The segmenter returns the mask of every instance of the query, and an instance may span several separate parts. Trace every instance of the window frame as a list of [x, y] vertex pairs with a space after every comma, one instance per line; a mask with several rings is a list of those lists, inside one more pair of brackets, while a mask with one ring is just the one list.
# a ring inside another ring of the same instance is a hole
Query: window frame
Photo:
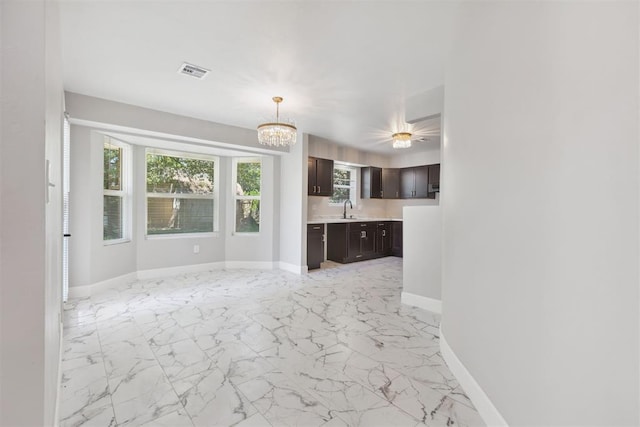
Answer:
[[[233, 216], [232, 235], [243, 236], [259, 236], [262, 231], [262, 227], [260, 223], [259, 226], [258, 231], [254, 232], [239, 232], [235, 229], [237, 225], [235, 220], [237, 212], [237, 200], [258, 200], [260, 205], [260, 209], [262, 213], [262, 204], [261, 197], [263, 189], [263, 164], [262, 157], [256, 156], [250, 157], [232, 157], [232, 171], [231, 188], [233, 199], [232, 206], [233, 204]], [[260, 196], [251, 196], [237, 195], [236, 191], [237, 185], [237, 167], [239, 163], [260, 163]]]
[[[336, 184], [335, 180], [335, 176], [332, 177], [333, 180], [334, 192], [336, 188], [349, 188], [349, 199], [354, 207], [357, 205], [357, 195], [358, 185], [359, 167], [350, 165], [344, 163], [334, 162], [334, 171], [336, 169], [347, 170], [351, 172], [350, 186]], [[345, 202], [336, 202], [332, 201], [332, 197], [329, 197], [328, 202], [328, 206], [343, 206]]]
[[[120, 170], [121, 174], [120, 179], [121, 190], [117, 190], [105, 189], [103, 180], [102, 197], [103, 233], [103, 246], [107, 246], [131, 242], [132, 232], [132, 151], [131, 145], [105, 134], [102, 141], [102, 178], [104, 181], [104, 149], [106, 144], [120, 148], [121, 152]], [[113, 196], [121, 198], [121, 221], [122, 237], [117, 239], [104, 240], [104, 196]]]
[[[144, 225], [144, 235], [146, 240], [163, 239], [192, 238], [207, 237], [214, 237], [218, 236], [219, 230], [219, 214], [220, 210], [219, 195], [219, 157], [205, 154], [174, 150], [168, 150], [150, 147], [145, 147], [144, 154]], [[213, 190], [210, 196], [205, 196], [196, 194], [182, 193], [155, 193], [147, 191], [147, 176], [148, 168], [147, 157], [149, 154], [208, 161], [213, 162]], [[155, 198], [206, 199], [210, 199], [213, 204], [213, 231], [209, 232], [172, 233], [152, 234], [148, 234], [148, 213], [149, 205], [148, 201], [149, 197]]]

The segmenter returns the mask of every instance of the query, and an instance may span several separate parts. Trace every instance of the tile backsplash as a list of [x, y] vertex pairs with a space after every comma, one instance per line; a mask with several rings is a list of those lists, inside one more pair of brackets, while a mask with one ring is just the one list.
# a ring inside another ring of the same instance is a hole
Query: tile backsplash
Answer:
[[[347, 205], [347, 215], [352, 215], [359, 218], [402, 218], [402, 210], [403, 206], [433, 205], [439, 205], [439, 193], [435, 200], [431, 199], [397, 200], [365, 199], [357, 198], [356, 203], [352, 210]], [[343, 206], [329, 205], [329, 197], [308, 196], [308, 220], [314, 220], [332, 218], [341, 218], [343, 213]]]

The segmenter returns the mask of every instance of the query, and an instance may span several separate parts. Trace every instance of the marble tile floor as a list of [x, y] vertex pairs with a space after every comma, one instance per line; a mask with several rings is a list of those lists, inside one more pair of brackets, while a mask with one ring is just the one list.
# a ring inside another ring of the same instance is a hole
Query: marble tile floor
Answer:
[[139, 280], [88, 298], [70, 300], [66, 306], [60, 426], [318, 426], [483, 426], [482, 420], [440, 356], [438, 336], [439, 315], [400, 304], [402, 259], [391, 257], [314, 271], [304, 277], [277, 270], [217, 270], [152, 280]]

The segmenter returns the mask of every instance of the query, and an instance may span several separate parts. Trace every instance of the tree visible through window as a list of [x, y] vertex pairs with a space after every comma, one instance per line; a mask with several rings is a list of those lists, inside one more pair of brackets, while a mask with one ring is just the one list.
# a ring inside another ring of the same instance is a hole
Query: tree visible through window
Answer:
[[235, 186], [235, 231], [238, 233], [255, 233], [259, 232], [260, 224], [260, 206], [261, 184], [261, 164], [260, 159], [255, 159], [235, 159], [235, 175], [236, 179]]
[[215, 160], [199, 158], [184, 154], [172, 154], [148, 152], [146, 156], [147, 223], [147, 235], [214, 232], [214, 172]]
[[356, 168], [339, 164], [334, 164], [334, 172], [333, 176], [334, 182], [334, 188], [333, 193], [329, 200], [329, 204], [341, 204], [345, 202], [345, 200], [351, 200], [352, 204], [356, 205]]
[[128, 150], [125, 149], [126, 145], [113, 140], [105, 136], [103, 144], [103, 241], [113, 241], [126, 238], [126, 217], [125, 217], [127, 202], [127, 174], [125, 165], [127, 161]]

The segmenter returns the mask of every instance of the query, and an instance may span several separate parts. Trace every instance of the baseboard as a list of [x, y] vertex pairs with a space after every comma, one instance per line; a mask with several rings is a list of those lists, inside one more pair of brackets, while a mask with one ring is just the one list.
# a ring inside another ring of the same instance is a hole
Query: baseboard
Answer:
[[54, 422], [53, 426], [58, 427], [59, 425], [60, 412], [62, 379], [63, 372], [62, 371], [62, 359], [64, 351], [64, 341], [63, 324], [61, 323], [59, 324], [60, 338], [59, 346], [58, 369], [58, 375], [56, 399], [55, 403], [54, 414]]
[[307, 266], [296, 265], [280, 261], [278, 264], [278, 268], [281, 270], [287, 271], [298, 275], [305, 274], [309, 271]]
[[274, 262], [246, 261], [225, 261], [225, 268], [232, 269], [257, 269], [270, 270], [274, 268]]
[[402, 304], [413, 306], [432, 312], [440, 314], [442, 313], [442, 301], [435, 299], [426, 297], [419, 295], [406, 292], [401, 292], [401, 300]]
[[199, 272], [223, 269], [258, 269], [271, 270], [277, 268], [297, 274], [306, 274], [308, 267], [281, 262], [241, 261], [223, 261], [216, 262], [155, 269], [143, 270], [126, 274], [89, 285], [69, 287], [69, 298], [77, 298], [88, 297], [100, 292], [126, 283], [133, 280], [146, 280]]
[[508, 427], [508, 424], [483, 390], [470, 373], [458, 358], [448, 344], [442, 332], [442, 328], [440, 326], [440, 347], [442, 356], [449, 368], [460, 384], [482, 418], [487, 426]]
[[68, 298], [78, 298], [87, 297], [108, 289], [121, 285], [137, 278], [136, 272], [132, 272], [96, 283], [80, 286], [69, 286]]
[[218, 269], [222, 269], [226, 267], [225, 262], [215, 262], [211, 263], [206, 263], [189, 265], [154, 269], [140, 270], [137, 273], [137, 279], [144, 280], [160, 278], [173, 276], [192, 273], [196, 273]]

